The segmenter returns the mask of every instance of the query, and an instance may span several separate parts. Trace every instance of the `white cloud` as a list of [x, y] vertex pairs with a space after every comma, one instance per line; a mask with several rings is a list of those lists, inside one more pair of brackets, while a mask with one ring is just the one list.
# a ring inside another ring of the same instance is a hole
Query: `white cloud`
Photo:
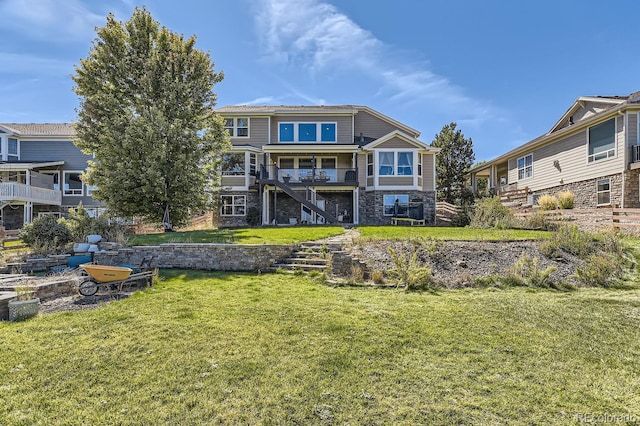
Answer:
[[393, 101], [409, 104], [418, 103], [450, 115], [463, 109], [465, 116], [461, 118], [475, 124], [490, 119], [495, 113], [485, 103], [471, 98], [457, 85], [430, 70], [425, 60], [416, 60], [407, 54], [402, 58], [395, 47], [387, 45], [342, 13], [334, 6], [322, 0], [261, 0], [261, 9], [256, 16], [256, 26], [262, 42], [265, 55], [272, 60], [289, 66], [302, 68], [314, 76], [321, 72], [347, 71], [356, 72], [381, 84], [377, 95], [387, 97]]
[[3, 17], [3, 26], [12, 28], [22, 31], [27, 35], [41, 39], [57, 41], [70, 41], [80, 38], [90, 38], [94, 33], [94, 28], [105, 24], [106, 17], [91, 12], [78, 0], [5, 0], [0, 3], [0, 13]]

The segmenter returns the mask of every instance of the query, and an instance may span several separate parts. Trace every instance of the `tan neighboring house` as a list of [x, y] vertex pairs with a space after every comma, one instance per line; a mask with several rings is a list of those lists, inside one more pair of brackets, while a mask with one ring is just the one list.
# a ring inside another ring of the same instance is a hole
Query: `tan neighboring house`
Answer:
[[231, 138], [232, 150], [224, 159], [222, 168], [220, 226], [235, 226], [309, 223], [389, 224], [393, 217], [405, 217], [433, 224], [435, 219], [435, 155], [439, 150], [419, 140], [420, 132], [366, 106], [343, 105], [339, 106], [226, 106], [215, 111], [224, 118], [226, 128]]
[[516, 190], [526, 194], [528, 204], [534, 204], [540, 195], [569, 191], [575, 193], [575, 208], [594, 208], [602, 206], [633, 208], [640, 207], [640, 91], [629, 96], [587, 96], [578, 98], [548, 132], [492, 160], [472, 168], [470, 173], [475, 190], [478, 178], [488, 179], [489, 185], [495, 192], [504, 195]]

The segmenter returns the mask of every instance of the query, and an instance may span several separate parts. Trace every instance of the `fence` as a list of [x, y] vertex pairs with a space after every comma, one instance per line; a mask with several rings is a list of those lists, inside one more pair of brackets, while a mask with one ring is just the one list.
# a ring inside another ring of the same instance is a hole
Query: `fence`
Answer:
[[515, 212], [515, 216], [521, 218], [527, 218], [536, 213], [545, 215], [549, 221], [560, 223], [573, 223], [582, 228], [589, 229], [599, 229], [608, 228], [625, 229], [634, 232], [640, 232], [640, 209], [620, 208], [599, 208], [597, 209], [574, 209], [545, 211], [534, 209], [523, 210]]
[[16, 250], [26, 248], [26, 244], [11, 244], [12, 242], [16, 242], [20, 240], [18, 236], [20, 230], [5, 230], [4, 226], [0, 226], [0, 240], [2, 243], [1, 249], [4, 250], [10, 249], [11, 250]]

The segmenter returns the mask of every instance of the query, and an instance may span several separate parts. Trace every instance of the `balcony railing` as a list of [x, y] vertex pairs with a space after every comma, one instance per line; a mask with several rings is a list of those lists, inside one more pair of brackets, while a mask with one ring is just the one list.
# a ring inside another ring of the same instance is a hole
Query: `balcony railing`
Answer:
[[15, 182], [0, 182], [0, 201], [8, 202], [12, 201], [33, 202], [41, 204], [56, 205], [62, 205], [62, 196], [61, 191], [57, 190], [42, 188]]
[[262, 167], [261, 179], [266, 180], [276, 180], [291, 184], [350, 184], [357, 185], [357, 168], [281, 168], [275, 165]]

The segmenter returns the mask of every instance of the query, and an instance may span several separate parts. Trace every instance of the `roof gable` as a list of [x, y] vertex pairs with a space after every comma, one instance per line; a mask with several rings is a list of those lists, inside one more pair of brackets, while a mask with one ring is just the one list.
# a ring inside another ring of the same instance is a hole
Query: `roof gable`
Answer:
[[410, 145], [418, 149], [427, 150], [431, 150], [438, 153], [439, 149], [437, 148], [433, 148], [421, 141], [401, 131], [395, 130], [382, 137], [375, 140], [361, 147], [365, 150], [369, 150], [374, 149], [379, 147], [385, 143], [395, 138], [401, 139], [406, 142]]
[[552, 133], [563, 128], [570, 126], [582, 120], [602, 112], [608, 109], [624, 103], [627, 99], [627, 97], [610, 96], [585, 96], [577, 99], [572, 105], [554, 125], [548, 133]]

